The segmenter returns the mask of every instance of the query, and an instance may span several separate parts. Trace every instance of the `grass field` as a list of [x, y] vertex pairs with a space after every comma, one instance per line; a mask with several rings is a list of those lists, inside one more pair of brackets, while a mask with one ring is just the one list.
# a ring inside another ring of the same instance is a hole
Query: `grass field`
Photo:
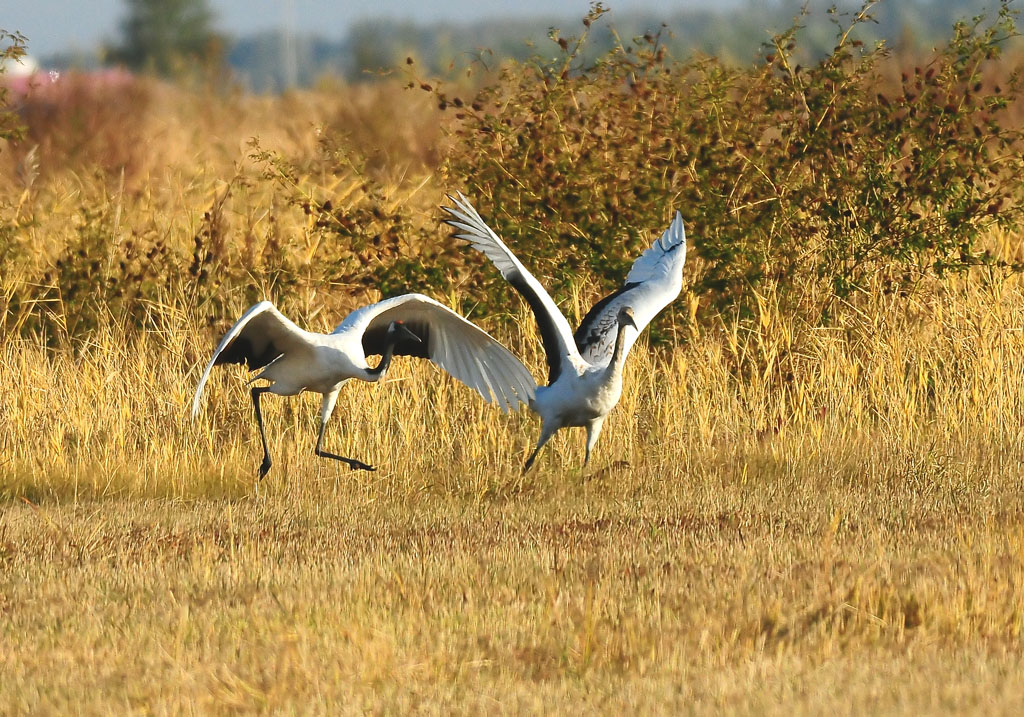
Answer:
[[[36, 126], [36, 155], [21, 145], [0, 151], [3, 330], [0, 340], [0, 713], [223, 712], [422, 713], [1020, 713], [1024, 605], [1024, 284], [973, 273], [929, 285], [909, 299], [879, 290], [818, 327], [784, 311], [767, 289], [750, 321], [695, 320], [698, 298], [687, 292], [656, 322], [665, 342], [633, 348], [621, 405], [611, 414], [590, 467], [582, 470], [583, 430], [557, 435], [527, 476], [519, 471], [540, 427], [531, 414], [503, 415], [427, 364], [397, 360], [386, 382], [345, 387], [326, 439], [332, 450], [378, 464], [376, 473], [353, 472], [312, 456], [319, 405], [315, 396], [264, 401], [275, 468], [258, 484], [259, 442], [240, 370], [217, 372], [198, 420], [188, 416], [192, 393], [216, 340], [256, 294], [282, 303], [297, 322], [323, 331], [375, 292], [318, 268], [318, 228], [248, 157], [248, 138], [297, 161], [301, 181], [342, 206], [369, 191], [351, 176], [330, 175], [318, 162], [317, 127], [343, 126], [379, 163], [366, 167], [390, 192], [384, 200], [429, 227], [450, 185], [431, 167], [442, 144], [436, 112], [392, 88], [341, 88], [274, 98], [208, 97], [153, 84], [126, 109], [104, 101], [83, 109], [92, 126]], [[517, 297], [476, 313], [519, 312], [520, 322], [483, 321], [542, 377], [539, 342]], [[223, 263], [222, 285], [189, 270], [163, 275], [152, 266], [189, 266], [195, 242]], [[564, 303], [572, 321], [606, 286], [581, 285]], [[987, 242], [1010, 259], [1019, 254], [1020, 237], [993, 232]], [[373, 247], [346, 262], [383, 261], [410, 251], [399, 243], [378, 260]], [[380, 103], [393, 109], [375, 125]]]
[[186, 415], [199, 364], [184, 357], [205, 348], [185, 330], [139, 336], [128, 349], [102, 337], [76, 357], [9, 340], [0, 363], [0, 423], [5, 501], [0, 527], [3, 623], [0, 627], [0, 703], [5, 711], [217, 711], [230, 709], [465, 712], [601, 710], [787, 712], [1019, 711], [1019, 688], [1024, 536], [1022, 529], [1022, 297], [1015, 287], [996, 297], [965, 287], [908, 318], [820, 333], [809, 353], [784, 359], [784, 387], [774, 375], [739, 378], [729, 372], [729, 352], [762, 352], [766, 366], [782, 355], [780, 317], [766, 314], [759, 335], [695, 335], [684, 350], [652, 352], [641, 344], [629, 367], [627, 388], [590, 469], [581, 472], [582, 431], [558, 437], [533, 474], [518, 473], [538, 426], [525, 414], [506, 418], [427, 366], [402, 364], [385, 385], [347, 387], [328, 439], [342, 453], [380, 462], [379, 473], [353, 473], [312, 457], [317, 404], [309, 398], [268, 402], [276, 468], [257, 486], [258, 441], [239, 379], [226, 373], [210, 387], [209, 407], [195, 424]]

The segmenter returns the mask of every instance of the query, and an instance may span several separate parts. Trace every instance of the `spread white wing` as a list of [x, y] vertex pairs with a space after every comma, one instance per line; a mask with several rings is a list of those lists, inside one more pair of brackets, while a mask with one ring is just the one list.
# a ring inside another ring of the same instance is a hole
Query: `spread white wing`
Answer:
[[383, 353], [387, 338], [387, 329], [393, 321], [401, 322], [422, 341], [402, 340], [395, 345], [395, 355], [406, 355], [427, 358], [458, 380], [478, 392], [487, 401], [496, 402], [503, 411], [516, 407], [517, 401], [528, 405], [535, 395], [536, 383], [526, 367], [503, 346], [484, 331], [455, 312], [434, 300], [419, 294], [406, 294], [354, 310], [335, 330], [334, 334], [349, 333], [360, 335], [364, 353], [370, 355]]
[[312, 353], [313, 347], [308, 338], [308, 334], [286, 317], [269, 301], [263, 301], [253, 306], [244, 313], [225, 335], [219, 343], [199, 382], [193, 401], [192, 416], [197, 415], [203, 390], [214, 366], [229, 363], [247, 364], [250, 371], [264, 367], [285, 353], [308, 351]]
[[678, 296], [682, 287], [682, 273], [686, 255], [686, 240], [682, 215], [677, 211], [674, 219], [666, 231], [634, 261], [622, 287], [593, 306], [581, 323], [574, 336], [574, 341], [584, 359], [593, 364], [605, 363], [611, 359], [617, 328], [617, 316], [620, 309], [626, 305], [632, 308], [637, 329], [627, 328], [624, 338], [627, 353], [640, 333], [660, 311]]
[[579, 353], [574, 342], [570, 325], [546, 290], [521, 263], [496, 234], [483, 220], [465, 196], [459, 193], [458, 198], [448, 195], [456, 207], [442, 207], [452, 218], [444, 221], [458, 230], [455, 236], [466, 241], [489, 258], [502, 275], [526, 300], [535, 316], [541, 336], [549, 369], [548, 383], [553, 383], [562, 370], [566, 361], [572, 359], [579, 360]]

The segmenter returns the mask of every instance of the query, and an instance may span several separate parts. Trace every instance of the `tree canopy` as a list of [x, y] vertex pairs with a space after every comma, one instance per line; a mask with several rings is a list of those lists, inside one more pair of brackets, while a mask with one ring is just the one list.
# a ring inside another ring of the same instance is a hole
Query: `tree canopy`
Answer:
[[206, 0], [126, 0], [127, 14], [121, 24], [121, 44], [108, 49], [109, 58], [134, 70], [150, 72], [164, 76], [178, 76], [192, 73], [196, 68], [208, 68], [219, 63], [223, 55], [223, 41], [213, 28], [214, 16]]

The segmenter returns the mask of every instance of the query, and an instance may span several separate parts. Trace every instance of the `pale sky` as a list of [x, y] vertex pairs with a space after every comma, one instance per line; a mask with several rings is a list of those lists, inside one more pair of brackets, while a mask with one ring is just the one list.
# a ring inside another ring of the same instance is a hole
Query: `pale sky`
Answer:
[[[358, 2], [350, 0], [291, 0], [293, 27], [297, 33], [314, 33], [331, 38], [343, 38], [352, 22], [369, 18], [390, 18], [423, 23], [446, 22], [465, 24], [489, 18], [540, 16], [574, 18], [583, 17], [590, 5], [590, 0], [518, 0], [501, 2], [497, 0], [377, 0]], [[0, 0], [0, 28], [22, 32], [29, 40], [29, 52], [37, 57], [74, 50], [90, 51], [106, 40], [117, 40], [120, 21], [124, 14], [124, 0]], [[217, 17], [219, 30], [233, 36], [243, 36], [285, 25], [289, 18], [288, 0], [211, 0], [210, 5]], [[610, 19], [614, 22], [614, 13], [647, 10], [666, 14], [689, 8], [723, 8], [774, 4], [768, 0], [608, 0], [605, 5], [612, 8]]]

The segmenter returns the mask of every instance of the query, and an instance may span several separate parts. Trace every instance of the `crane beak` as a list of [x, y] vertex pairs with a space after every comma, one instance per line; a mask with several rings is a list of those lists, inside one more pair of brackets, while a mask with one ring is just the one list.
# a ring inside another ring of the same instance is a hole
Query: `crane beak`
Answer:
[[635, 330], [637, 330], [637, 326], [634, 319], [632, 311], [627, 311], [623, 313], [621, 324], [623, 325], [631, 327]]
[[422, 339], [403, 324], [395, 323], [395, 333], [402, 338], [413, 340], [418, 343], [422, 343]]

